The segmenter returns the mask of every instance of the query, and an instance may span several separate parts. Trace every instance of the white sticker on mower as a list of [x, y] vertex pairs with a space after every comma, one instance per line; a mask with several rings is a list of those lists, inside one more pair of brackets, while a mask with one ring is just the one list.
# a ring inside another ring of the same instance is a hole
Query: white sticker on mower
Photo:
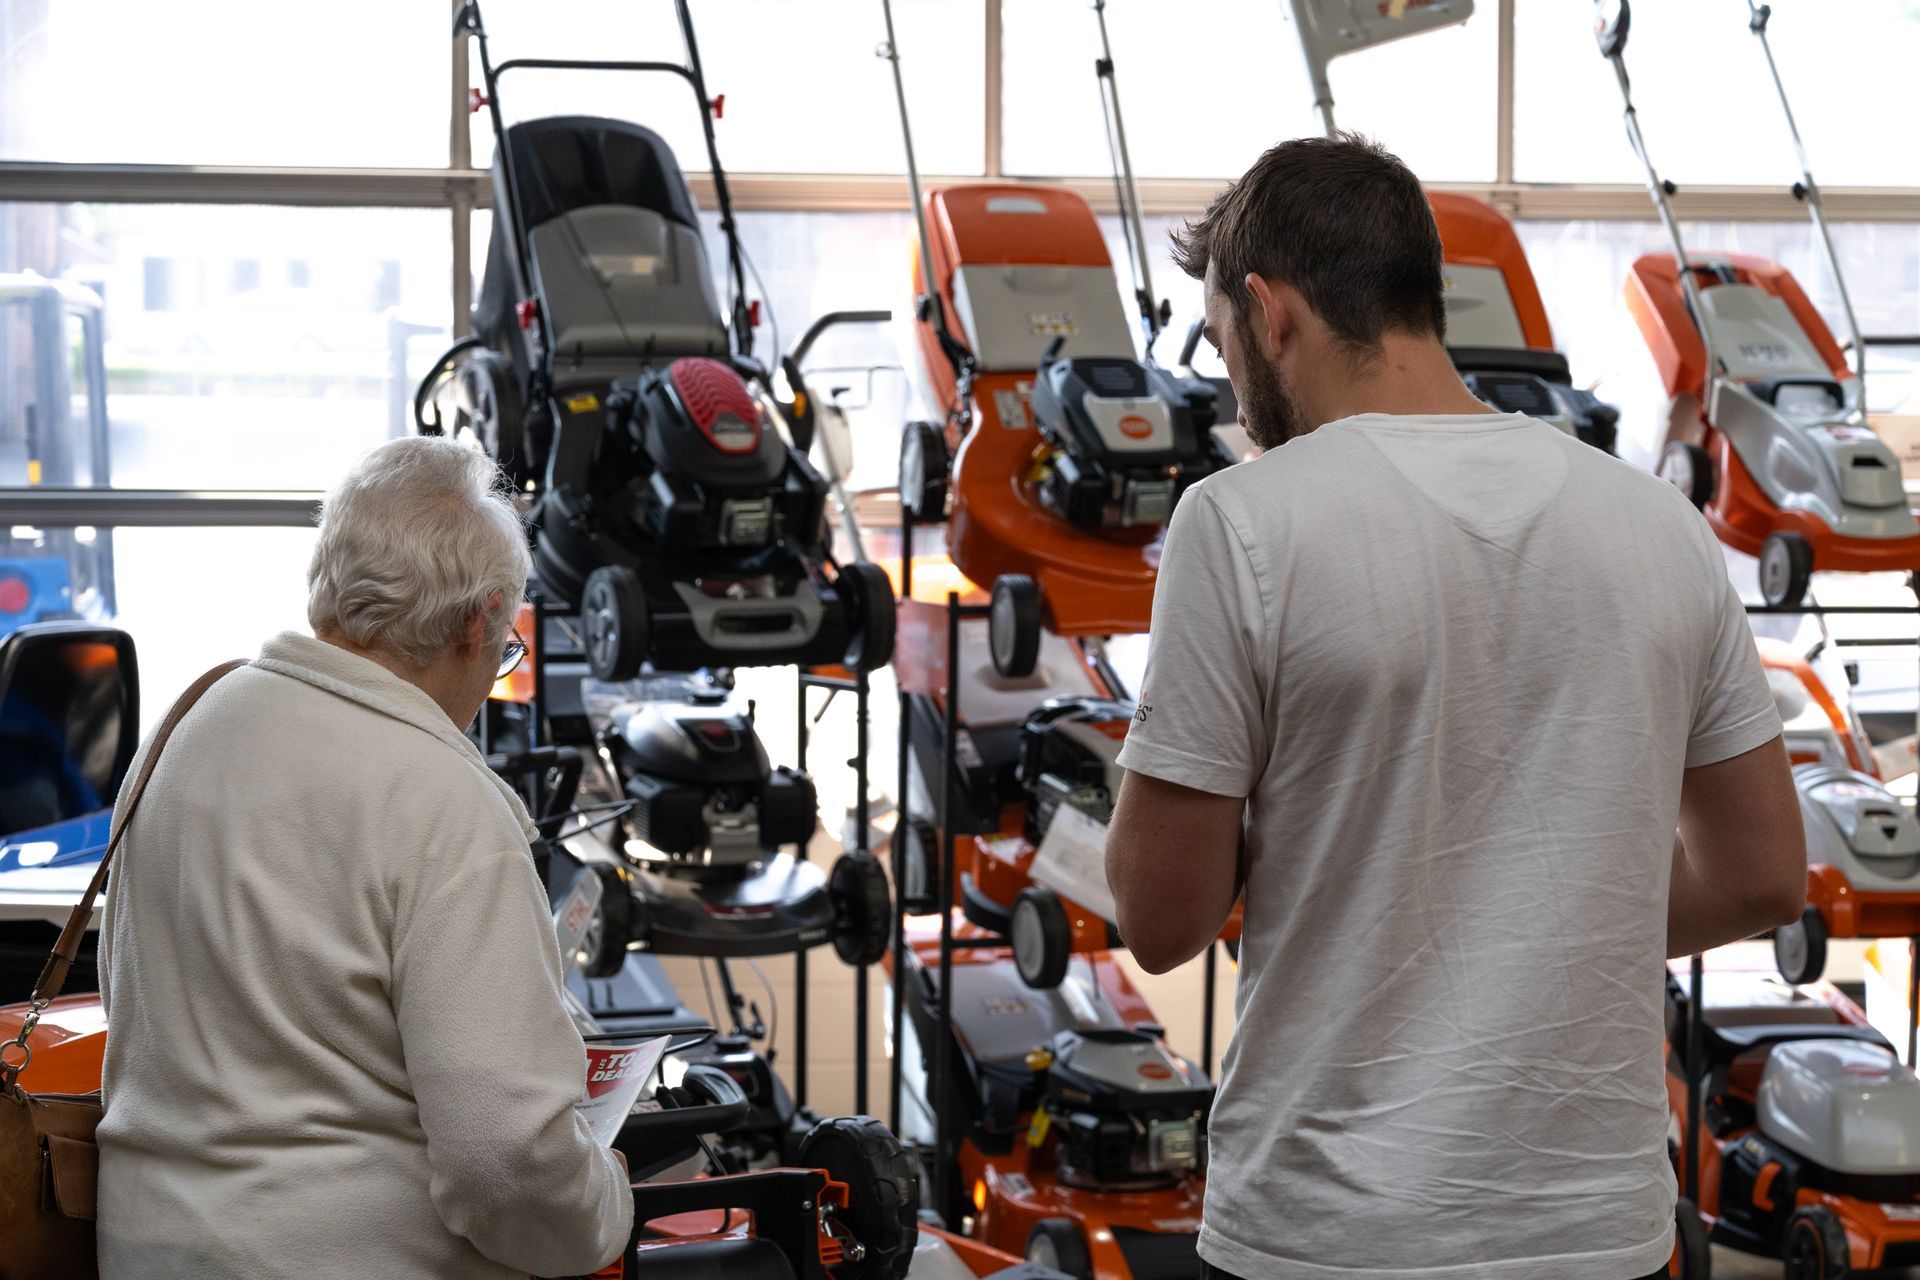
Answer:
[[1890, 1220], [1901, 1221], [1915, 1221], [1920, 1220], [1920, 1204], [1881, 1204], [1882, 1213]]
[[579, 954], [604, 893], [604, 888], [598, 875], [583, 870], [575, 879], [572, 887], [555, 914], [555, 927], [563, 963], [569, 972], [579, 963]]
[[1002, 389], [994, 392], [995, 409], [1001, 426], [1006, 429], [1028, 429], [1032, 425], [1025, 400], [1017, 391]]
[[1070, 805], [1062, 804], [1057, 808], [1031, 867], [1032, 878], [1110, 921], [1116, 918], [1117, 910], [1105, 873], [1106, 825]]
[[1000, 1188], [1013, 1198], [1022, 1199], [1030, 1198], [1033, 1193], [1033, 1187], [1030, 1181], [1025, 1175], [1015, 1172], [997, 1173], [997, 1181]]

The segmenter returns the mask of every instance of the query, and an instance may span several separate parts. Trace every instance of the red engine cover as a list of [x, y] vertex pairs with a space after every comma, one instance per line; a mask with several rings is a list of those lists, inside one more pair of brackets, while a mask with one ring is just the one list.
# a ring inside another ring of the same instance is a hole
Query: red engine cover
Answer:
[[760, 410], [739, 374], [724, 362], [705, 358], [681, 358], [670, 366], [669, 375], [676, 393], [692, 422], [718, 451], [731, 455], [749, 455], [758, 449], [761, 437]]

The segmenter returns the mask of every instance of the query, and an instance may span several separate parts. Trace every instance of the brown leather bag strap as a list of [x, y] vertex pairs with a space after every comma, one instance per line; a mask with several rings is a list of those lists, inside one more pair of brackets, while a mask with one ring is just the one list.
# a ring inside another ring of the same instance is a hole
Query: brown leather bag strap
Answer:
[[32, 1004], [38, 1010], [60, 994], [92, 916], [94, 905], [105, 884], [112, 859], [141, 800], [162, 751], [175, 729], [201, 697], [219, 680], [248, 663], [244, 660], [232, 660], [207, 671], [179, 696], [162, 721], [151, 740], [107, 848], [85, 892], [73, 910], [33, 991]]

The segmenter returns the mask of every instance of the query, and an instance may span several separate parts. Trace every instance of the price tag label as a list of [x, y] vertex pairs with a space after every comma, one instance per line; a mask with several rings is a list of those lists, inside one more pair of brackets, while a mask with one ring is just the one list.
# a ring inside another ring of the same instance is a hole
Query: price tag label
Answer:
[[1058, 806], [1031, 867], [1032, 878], [1078, 903], [1110, 922], [1116, 918], [1117, 910], [1104, 870], [1107, 826], [1068, 804]]

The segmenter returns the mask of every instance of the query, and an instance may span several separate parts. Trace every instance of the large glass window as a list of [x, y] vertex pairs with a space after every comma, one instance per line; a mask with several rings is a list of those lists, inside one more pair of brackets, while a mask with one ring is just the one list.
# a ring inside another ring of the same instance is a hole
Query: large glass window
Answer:
[[[1192, 0], [1173, 15], [1143, 4], [1109, 8], [1108, 24], [1134, 167], [1141, 177], [1230, 178], [1239, 176], [1263, 149], [1284, 138], [1321, 132], [1298, 39], [1285, 5], [1271, 0]], [[1495, 169], [1496, 28], [1491, 5], [1464, 24], [1337, 59], [1329, 71], [1339, 125], [1380, 138], [1428, 181], [1491, 180]], [[1004, 161], [1008, 173], [1086, 176], [1111, 172], [1094, 63], [1101, 50], [1094, 16], [1079, 0], [1024, 0], [1004, 5]]]
[[[879, 4], [820, 6], [781, 0], [708, 0], [693, 7], [708, 93], [726, 98], [715, 132], [722, 165], [739, 172], [885, 174], [904, 172], [904, 154], [889, 66], [875, 52], [886, 36]], [[984, 10], [983, 0], [897, 0], [893, 7], [920, 167], [932, 174], [975, 174], [984, 171]], [[685, 49], [670, 0], [495, 0], [484, 9], [493, 57], [681, 61]], [[681, 79], [665, 74], [522, 70], [502, 76], [500, 98], [508, 121], [555, 114], [596, 114], [643, 123], [660, 133], [689, 172], [709, 168], [695, 99]], [[494, 142], [483, 114], [474, 118], [473, 150], [476, 164], [490, 164]], [[477, 55], [471, 74], [480, 83]]]
[[0, 0], [0, 159], [227, 165], [430, 166], [446, 164], [451, 14], [447, 4], [344, 0], [319, 6], [251, 0], [198, 0], [190, 9], [140, 0]]
[[[32, 398], [40, 455], [82, 457], [91, 439], [86, 423], [96, 402], [105, 404], [106, 446], [79, 469], [45, 470], [36, 483], [146, 488], [322, 488], [351, 456], [410, 427], [407, 415], [413, 380], [447, 339], [452, 258], [445, 215], [434, 211], [171, 206], [0, 204], [0, 291], [45, 291], [52, 280], [75, 302], [74, 321], [29, 326], [20, 315], [6, 321], [6, 366], [64, 372], [66, 414], [53, 415], [42, 394]], [[10, 376], [0, 400], [0, 462], [26, 442], [27, 380]], [[87, 324], [102, 334], [98, 368], [88, 358]]]
[[[1636, 5], [1626, 59], [1649, 151], [1663, 176], [1681, 185], [1789, 184], [1800, 174], [1761, 49], [1748, 32], [1745, 6], [1727, 1]], [[1920, 11], [1904, 0], [1856, 0], [1840, 8], [1810, 0], [1775, 0], [1770, 38], [1818, 179], [1824, 184], [1892, 186], [1920, 184], [1920, 154], [1869, 122], [1899, 118], [1906, 110], [1911, 67], [1920, 56]], [[1516, 15], [1515, 177], [1528, 182], [1609, 183], [1641, 181], [1645, 174], [1628, 145], [1615, 75], [1594, 45], [1591, 6], [1556, 0], [1519, 0]]]

